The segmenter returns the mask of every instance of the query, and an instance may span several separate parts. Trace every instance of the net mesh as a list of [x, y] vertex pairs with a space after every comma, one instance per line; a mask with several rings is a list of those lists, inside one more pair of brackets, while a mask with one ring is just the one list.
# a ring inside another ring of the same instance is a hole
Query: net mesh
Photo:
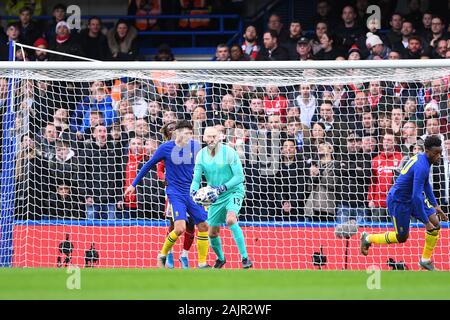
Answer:
[[[13, 169], [13, 180], [2, 179], [2, 208], [13, 198], [13, 219], [3, 212], [2, 245], [4, 250], [8, 230], [12, 230], [13, 240], [12, 266], [51, 267], [69, 264], [108, 267], [154, 267], [167, 231], [165, 185], [155, 167], [139, 184], [135, 195], [124, 199], [123, 194], [139, 170], [164, 140], [160, 131], [163, 125], [179, 119], [189, 119], [194, 125], [194, 138], [201, 141], [205, 126], [220, 125], [225, 129], [224, 143], [237, 150], [244, 167], [246, 195], [239, 219], [244, 231], [249, 254], [256, 268], [289, 269], [363, 269], [374, 264], [388, 270], [387, 260], [403, 261], [414, 270], [423, 248], [425, 230], [418, 221], [412, 219], [409, 241], [401, 245], [372, 247], [369, 257], [359, 255], [359, 231], [384, 232], [393, 228], [386, 209], [386, 195], [405, 162], [423, 148], [423, 139], [430, 134], [439, 134], [445, 145], [441, 164], [433, 166], [430, 181], [439, 203], [448, 213], [450, 140], [448, 134], [449, 68], [244, 70], [151, 70], [138, 72], [129, 70], [0, 70], [0, 102], [2, 109], [2, 155], [3, 173]], [[433, 258], [437, 268], [450, 270], [448, 225], [444, 223]], [[224, 227], [221, 234], [228, 268], [241, 268], [239, 255], [229, 230]], [[175, 257], [184, 249], [182, 237], [174, 247]], [[194, 262], [197, 258], [195, 242], [188, 257]], [[216, 257], [211, 249], [208, 260], [212, 264]]]

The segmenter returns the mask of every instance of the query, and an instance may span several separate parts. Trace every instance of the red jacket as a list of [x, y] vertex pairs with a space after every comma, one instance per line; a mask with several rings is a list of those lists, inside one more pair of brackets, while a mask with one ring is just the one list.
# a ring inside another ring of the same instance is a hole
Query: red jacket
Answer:
[[284, 124], [286, 121], [286, 116], [287, 112], [288, 102], [287, 98], [283, 97], [284, 96], [279, 96], [273, 99], [271, 99], [267, 96], [265, 96], [263, 101], [264, 105], [265, 113], [270, 116], [271, 115], [279, 115], [281, 116], [281, 120]]
[[163, 159], [162, 161], [158, 162], [157, 167], [157, 175], [158, 179], [164, 181], [165, 179], [165, 164]]
[[394, 172], [398, 167], [403, 157], [401, 153], [395, 152], [391, 154], [387, 154], [383, 152], [377, 156], [372, 159], [372, 183], [369, 187], [368, 198], [368, 202], [373, 201], [376, 208], [386, 208], [386, 202], [387, 194], [393, 183]]
[[[124, 185], [125, 190], [130, 186], [137, 175], [137, 170], [139, 163], [143, 160], [144, 156], [144, 153], [138, 154], [140, 155], [135, 155], [131, 153], [129, 153], [128, 157], [128, 161], [126, 165], [125, 174], [125, 187]], [[137, 208], [137, 203], [136, 194], [134, 193], [130, 195], [128, 195], [124, 198], [124, 202], [127, 207], [130, 208]]]

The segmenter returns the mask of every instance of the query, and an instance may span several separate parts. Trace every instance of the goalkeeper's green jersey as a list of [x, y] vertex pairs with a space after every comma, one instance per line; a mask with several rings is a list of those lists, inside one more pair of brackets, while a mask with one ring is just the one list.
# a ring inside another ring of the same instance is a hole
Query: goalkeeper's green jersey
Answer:
[[198, 190], [202, 179], [202, 174], [204, 174], [208, 185], [214, 187], [225, 185], [228, 190], [220, 196], [222, 196], [237, 191], [244, 192], [244, 175], [241, 161], [236, 151], [232, 148], [221, 143], [218, 146], [218, 150], [214, 157], [211, 156], [206, 146], [196, 156], [193, 180], [191, 186], [191, 190]]

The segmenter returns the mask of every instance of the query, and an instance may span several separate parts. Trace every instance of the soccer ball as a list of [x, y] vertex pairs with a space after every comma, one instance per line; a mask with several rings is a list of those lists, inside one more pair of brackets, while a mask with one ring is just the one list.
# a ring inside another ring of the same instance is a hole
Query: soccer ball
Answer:
[[208, 186], [204, 187], [203, 187], [198, 190], [194, 198], [194, 200], [195, 202], [200, 204], [207, 205], [211, 204], [212, 202], [209, 196], [214, 190], [212, 187]]

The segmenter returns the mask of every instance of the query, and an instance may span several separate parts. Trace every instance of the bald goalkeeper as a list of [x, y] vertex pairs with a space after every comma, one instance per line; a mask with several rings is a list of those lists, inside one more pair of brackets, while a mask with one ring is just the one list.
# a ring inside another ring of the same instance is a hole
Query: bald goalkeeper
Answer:
[[215, 127], [207, 127], [204, 133], [203, 140], [207, 145], [197, 154], [195, 164], [193, 180], [191, 186], [191, 195], [195, 200], [195, 195], [199, 188], [203, 174], [204, 174], [208, 185], [214, 189], [212, 196], [210, 196], [212, 203], [208, 209], [208, 217], [210, 245], [218, 257], [213, 268], [221, 268], [225, 265], [226, 261], [222, 248], [221, 240], [219, 236], [221, 225], [226, 223], [230, 229], [242, 259], [242, 265], [244, 269], [251, 268], [252, 264], [247, 253], [243, 232], [238, 222], [238, 217], [243, 201], [245, 193], [243, 167], [236, 150], [221, 143], [222, 135]]

